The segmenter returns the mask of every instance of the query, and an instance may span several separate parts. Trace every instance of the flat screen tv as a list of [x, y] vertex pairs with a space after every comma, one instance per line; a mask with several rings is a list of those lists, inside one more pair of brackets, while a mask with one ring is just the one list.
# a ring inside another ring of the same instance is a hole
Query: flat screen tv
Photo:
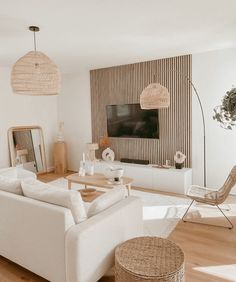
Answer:
[[142, 110], [139, 104], [126, 104], [122, 105], [106, 105], [107, 123], [107, 128], [108, 136], [111, 137], [134, 138], [144, 138], [159, 139], [159, 127], [158, 114], [158, 110]]

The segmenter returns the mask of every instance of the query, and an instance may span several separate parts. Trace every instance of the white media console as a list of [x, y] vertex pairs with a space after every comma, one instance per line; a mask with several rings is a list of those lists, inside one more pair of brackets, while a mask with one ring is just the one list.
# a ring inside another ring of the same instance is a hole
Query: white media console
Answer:
[[95, 163], [95, 172], [99, 173], [104, 173], [104, 170], [110, 166], [115, 167], [124, 167], [124, 176], [130, 177], [134, 179], [133, 186], [152, 189], [156, 190], [177, 193], [181, 194], [185, 194], [192, 183], [192, 169], [188, 168], [179, 169], [171, 168], [170, 169], [158, 168], [153, 167], [153, 165], [143, 165], [127, 163], [123, 163], [118, 161], [111, 162], [99, 161]]

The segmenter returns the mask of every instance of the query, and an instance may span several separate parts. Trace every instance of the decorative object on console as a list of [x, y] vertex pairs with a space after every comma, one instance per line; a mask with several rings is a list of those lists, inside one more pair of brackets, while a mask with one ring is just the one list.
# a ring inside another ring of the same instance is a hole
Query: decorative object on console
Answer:
[[108, 161], [109, 163], [109, 161], [113, 162], [115, 158], [115, 154], [114, 151], [109, 148], [106, 148], [102, 153], [102, 158], [104, 161]]
[[223, 127], [225, 129], [232, 130], [232, 127], [236, 126], [236, 87], [233, 86], [231, 90], [227, 91], [224, 97], [223, 96], [222, 104], [214, 108], [214, 114], [213, 119], [219, 122], [222, 128]]
[[149, 160], [132, 159], [126, 158], [122, 158], [121, 157], [120, 162], [128, 163], [132, 163], [137, 164], [147, 165], [149, 164]]
[[[164, 89], [165, 87], [161, 85], [159, 87], [158, 83], [152, 83], [154, 84], [149, 84], [143, 91], [140, 96], [140, 102], [141, 108], [146, 107], [149, 109], [160, 109], [164, 108], [169, 107], [167, 96], [166, 90]], [[203, 154], [203, 170], [204, 186], [206, 187], [207, 183], [206, 174], [206, 133], [205, 118], [203, 109], [200, 97], [193, 83], [190, 79], [189, 77], [178, 71], [173, 69], [172, 69], [165, 71], [160, 72], [163, 73], [171, 73], [176, 74], [186, 79], [186, 80], [190, 85], [194, 91], [195, 94], [199, 103], [202, 117], [203, 129], [203, 143], [204, 147]], [[145, 105], [145, 100], [147, 100], [147, 102]], [[168, 90], [167, 91], [169, 94]], [[144, 98], [147, 97], [146, 99]], [[163, 96], [163, 101], [162, 99]]]
[[171, 167], [170, 165], [162, 165], [161, 168], [168, 169], [172, 168]]
[[108, 136], [102, 136], [99, 141], [99, 146], [102, 148], [107, 148], [111, 146], [111, 142]]
[[98, 143], [87, 143], [88, 159], [93, 162], [93, 161], [97, 161], [95, 154], [95, 151], [99, 149], [99, 147]]
[[151, 83], [143, 90], [140, 96], [140, 104], [142, 109], [157, 109], [168, 108], [170, 104], [170, 95], [167, 88], [158, 83]]
[[105, 148], [105, 150], [103, 150], [102, 155], [102, 159], [105, 161], [114, 161], [115, 157], [114, 151], [110, 149], [111, 143], [111, 142], [108, 136], [102, 136], [99, 141], [99, 145], [101, 148]]
[[175, 155], [174, 156], [175, 165], [176, 169], [182, 169], [184, 166], [184, 162], [186, 158], [186, 157], [181, 151], [177, 151]]
[[171, 168], [171, 161], [170, 160], [166, 160], [165, 165], [162, 165], [162, 167], [167, 169]]
[[11, 84], [14, 94], [31, 95], [56, 95], [60, 92], [61, 82], [61, 77], [60, 72], [58, 68], [50, 58], [43, 53], [36, 50], [36, 45], [35, 32], [38, 32], [40, 29], [36, 26], [30, 26], [28, 30], [33, 31], [34, 35], [34, 51], [31, 51], [22, 57], [14, 64], [11, 75]]

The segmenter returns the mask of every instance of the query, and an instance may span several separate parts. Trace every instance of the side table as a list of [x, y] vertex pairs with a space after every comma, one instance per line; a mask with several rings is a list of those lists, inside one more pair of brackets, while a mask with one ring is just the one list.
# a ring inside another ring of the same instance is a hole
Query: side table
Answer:
[[155, 237], [137, 237], [125, 242], [116, 248], [115, 255], [115, 282], [142, 282], [140, 281], [148, 282], [155, 282], [159, 281], [164, 282], [184, 282], [184, 254], [180, 247], [171, 241], [166, 239]]

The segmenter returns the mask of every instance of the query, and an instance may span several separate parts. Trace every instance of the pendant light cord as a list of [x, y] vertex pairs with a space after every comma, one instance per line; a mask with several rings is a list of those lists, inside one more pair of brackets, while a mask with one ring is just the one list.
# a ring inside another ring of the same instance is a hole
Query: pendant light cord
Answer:
[[36, 35], [34, 30], [34, 50], [36, 53]]

